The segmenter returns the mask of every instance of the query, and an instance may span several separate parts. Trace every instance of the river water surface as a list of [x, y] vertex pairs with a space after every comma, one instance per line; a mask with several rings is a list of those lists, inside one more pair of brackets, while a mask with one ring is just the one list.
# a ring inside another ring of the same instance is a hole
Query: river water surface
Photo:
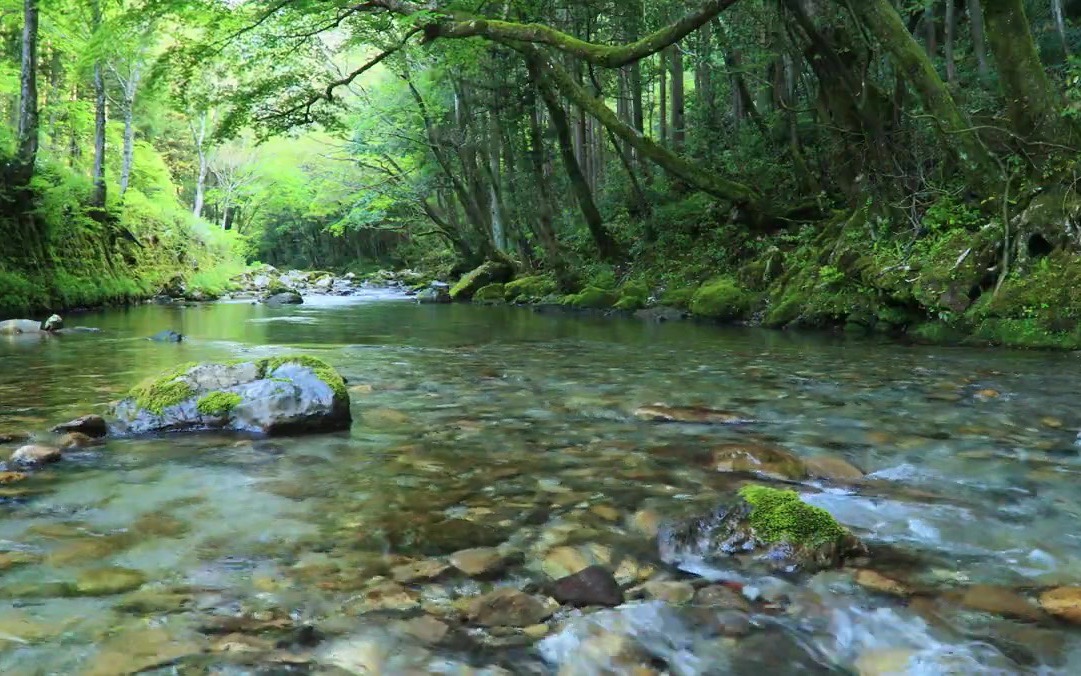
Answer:
[[[353, 428], [345, 434], [264, 440], [210, 434], [108, 441], [104, 446], [76, 452], [26, 481], [0, 486], [0, 674], [526, 673], [530, 674], [997, 673], [1081, 673], [1079, 632], [1030, 605], [1046, 587], [1081, 584], [1077, 382], [1081, 368], [1076, 355], [917, 347], [760, 331], [536, 313], [527, 309], [419, 305], [383, 294], [276, 309], [236, 302], [189, 307], [149, 306], [72, 316], [67, 323], [103, 330], [39, 340], [0, 340], [0, 433], [25, 430], [47, 443], [51, 424], [106, 408], [136, 382], [179, 363], [303, 351], [323, 357], [345, 374], [352, 392]], [[884, 556], [917, 594], [885, 595], [855, 585], [851, 569], [793, 578], [757, 577], [663, 554], [652, 534], [656, 526], [722, 505], [743, 478], [719, 474], [702, 461], [704, 448], [750, 438], [783, 446], [801, 457], [840, 457], [870, 475], [857, 485], [809, 481], [796, 486], [808, 501], [826, 508]], [[721, 629], [677, 599], [634, 600], [602, 613], [563, 610], [529, 630], [477, 627], [462, 616], [470, 598], [504, 585], [538, 594], [568, 548], [616, 571], [628, 587], [651, 578], [704, 585], [702, 577], [729, 581], [755, 604], [740, 626]], [[386, 577], [394, 566], [477, 547], [498, 547], [510, 563], [496, 576], [476, 580], [449, 572], [395, 584]], [[723, 408], [759, 422], [743, 426], [661, 425], [635, 420], [634, 408], [655, 402]], [[145, 338], [165, 328], [185, 334], [181, 344], [152, 343]]]

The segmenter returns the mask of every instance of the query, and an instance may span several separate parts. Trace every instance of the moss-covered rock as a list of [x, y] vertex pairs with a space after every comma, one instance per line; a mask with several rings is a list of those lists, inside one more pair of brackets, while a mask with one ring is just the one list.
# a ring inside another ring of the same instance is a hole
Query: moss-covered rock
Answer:
[[694, 315], [723, 320], [741, 319], [749, 315], [754, 301], [754, 295], [742, 288], [735, 279], [728, 277], [719, 277], [705, 283], [695, 292], [691, 299], [689, 308]]
[[500, 304], [504, 302], [505, 290], [505, 285], [500, 283], [486, 285], [474, 294], [472, 299], [474, 303], [483, 304]]
[[504, 283], [510, 280], [513, 275], [513, 270], [509, 264], [497, 261], [487, 261], [462, 277], [450, 290], [451, 298], [456, 301], [470, 300], [479, 290], [491, 284]]
[[750, 555], [773, 570], [810, 572], [840, 566], [849, 560], [864, 556], [868, 553], [862, 542], [823, 509], [805, 503], [796, 492], [751, 484], [740, 489], [737, 502], [709, 515], [689, 521], [668, 530], [662, 536], [663, 546], [675, 553], [697, 556], [720, 562], [725, 557]]
[[648, 303], [650, 296], [650, 290], [648, 285], [644, 281], [637, 280], [628, 282], [619, 289], [619, 299], [614, 306], [617, 310], [632, 311], [644, 308]]
[[587, 287], [578, 293], [566, 296], [562, 302], [565, 305], [578, 309], [606, 309], [611, 308], [621, 299], [617, 291], [604, 289], [596, 287]]
[[525, 303], [534, 302], [554, 294], [558, 289], [558, 285], [555, 279], [548, 275], [535, 275], [518, 278], [504, 285], [504, 291], [505, 301], [513, 303]]
[[220, 363], [182, 365], [135, 387], [114, 409], [122, 431], [135, 434], [166, 431], [190, 431], [204, 429], [226, 429], [270, 434], [303, 431], [327, 431], [347, 428], [350, 424], [349, 397], [344, 380], [326, 361], [307, 355], [291, 355], [278, 357]]
[[681, 309], [688, 309], [695, 294], [698, 290], [699, 286], [678, 286], [667, 289], [659, 298], [659, 305]]

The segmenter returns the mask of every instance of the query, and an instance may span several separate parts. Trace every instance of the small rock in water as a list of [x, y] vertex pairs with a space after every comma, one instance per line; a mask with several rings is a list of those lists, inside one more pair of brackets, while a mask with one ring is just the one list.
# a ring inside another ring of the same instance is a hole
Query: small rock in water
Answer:
[[886, 649], [878, 649], [865, 652], [858, 657], [855, 663], [855, 667], [859, 676], [897, 676], [909, 673], [909, 666], [912, 659], [915, 655], [915, 651], [907, 648], [890, 648]]
[[661, 517], [657, 512], [649, 509], [645, 509], [639, 511], [634, 514], [631, 520], [632, 527], [638, 532], [652, 538], [656, 537], [661, 528]]
[[1081, 624], [1081, 587], [1059, 587], [1043, 592], [1039, 598], [1039, 604], [1044, 610], [1058, 618], [1074, 624]]
[[988, 585], [976, 585], [966, 590], [960, 600], [961, 605], [972, 610], [998, 615], [1009, 618], [1032, 622], [1039, 622], [1046, 619], [1045, 613], [1038, 607], [1016, 591], [1008, 588]]
[[161, 342], [178, 343], [183, 341], [183, 335], [177, 332], [170, 330], [164, 330], [156, 334], [150, 336], [149, 340], [156, 342]]
[[21, 472], [5, 471], [0, 471], [0, 485], [12, 484], [26, 479], [29, 475]]
[[996, 399], [1002, 395], [997, 390], [991, 389], [982, 389], [975, 393], [976, 398], [983, 400], [987, 400]]
[[865, 474], [855, 466], [842, 459], [830, 456], [814, 456], [803, 461], [810, 476], [831, 481], [858, 481], [864, 478]]
[[679, 407], [671, 406], [660, 403], [640, 407], [633, 412], [634, 417], [643, 420], [653, 422], [680, 423], [689, 423], [723, 425], [753, 422], [751, 418], [733, 412], [698, 406]]
[[139, 571], [120, 567], [110, 567], [83, 571], [78, 576], [73, 586], [74, 593], [78, 596], [104, 596], [118, 594], [134, 590], [142, 586], [146, 581], [145, 575]]
[[513, 589], [502, 588], [473, 600], [469, 607], [468, 616], [471, 621], [482, 626], [491, 627], [517, 627], [522, 628], [541, 623], [553, 614], [555, 608], [530, 595]]
[[56, 314], [52, 314], [42, 325], [42, 330], [49, 332], [57, 331], [63, 328], [64, 323], [62, 318]]
[[86, 415], [56, 426], [51, 430], [56, 433], [77, 432], [95, 438], [103, 437], [107, 435], [107, 424], [103, 417], [96, 415]]
[[886, 576], [876, 571], [868, 569], [861, 569], [856, 571], [854, 579], [858, 585], [872, 591], [899, 597], [905, 597], [911, 595], [912, 591], [908, 586], [903, 583]]
[[807, 474], [807, 468], [799, 458], [782, 447], [758, 443], [733, 443], [719, 446], [713, 450], [712, 461], [713, 469], [720, 472], [739, 472], [757, 474], [765, 477], [786, 480], [796, 480], [804, 478]]
[[58, 445], [63, 449], [72, 449], [87, 448], [99, 445], [102, 443], [100, 439], [96, 439], [79, 432], [68, 432], [58, 439]]
[[501, 555], [498, 549], [490, 547], [483, 547], [463, 550], [456, 552], [449, 557], [450, 563], [460, 571], [472, 577], [485, 577], [499, 573], [504, 569], [506, 562], [505, 558]]
[[17, 465], [26, 466], [39, 466], [59, 461], [62, 458], [60, 449], [51, 446], [37, 445], [24, 445], [16, 450], [11, 457], [11, 462]]
[[567, 546], [561, 546], [550, 550], [543, 561], [542, 568], [545, 574], [554, 579], [560, 579], [584, 570], [592, 564], [591, 558], [578, 548]]
[[623, 594], [617, 582], [607, 569], [595, 565], [558, 580], [553, 584], [552, 595], [560, 603], [577, 607], [594, 606], [617, 606], [623, 602]]
[[723, 585], [711, 585], [696, 591], [693, 598], [694, 604], [714, 608], [747, 612], [752, 608], [746, 598], [732, 589]]
[[0, 432], [0, 444], [3, 444], [15, 442], [23, 442], [28, 441], [32, 436], [26, 432], [14, 432], [6, 431], [4, 432]]
[[1053, 429], [1060, 429], [1064, 426], [1064, 422], [1060, 419], [1055, 417], [1048, 416], [1046, 417], [1042, 417], [1040, 421], [1043, 426]]
[[441, 561], [430, 559], [397, 566], [391, 569], [391, 575], [395, 581], [404, 584], [410, 584], [418, 582], [426, 582], [435, 580], [450, 570], [451, 566]]
[[695, 589], [690, 583], [675, 581], [668, 581], [658, 580], [648, 582], [629, 592], [634, 597], [658, 600], [677, 605], [690, 602], [695, 597]]
[[450, 630], [449, 626], [443, 622], [428, 615], [425, 615], [403, 622], [399, 626], [403, 632], [424, 643], [431, 644], [436, 644], [443, 640]]

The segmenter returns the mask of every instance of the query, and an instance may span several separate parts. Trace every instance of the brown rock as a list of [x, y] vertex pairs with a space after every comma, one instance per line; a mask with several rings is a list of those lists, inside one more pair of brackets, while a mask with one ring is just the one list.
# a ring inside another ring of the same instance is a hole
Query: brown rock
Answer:
[[470, 603], [468, 616], [471, 621], [482, 626], [491, 627], [517, 627], [522, 628], [538, 624], [550, 617], [554, 610], [537, 598], [513, 589], [503, 588], [477, 598]]
[[463, 573], [472, 577], [484, 577], [497, 574], [503, 570], [506, 564], [506, 560], [496, 548], [482, 547], [458, 551], [450, 555], [449, 560], [452, 565]]
[[29, 466], [39, 466], [61, 460], [61, 453], [60, 449], [48, 446], [31, 444], [23, 446], [16, 450], [11, 457], [11, 462], [18, 465]]
[[901, 582], [869, 569], [861, 569], [856, 572], [854, 579], [857, 584], [872, 591], [889, 595], [901, 597], [905, 597], [911, 595], [912, 591], [908, 586]]
[[997, 390], [991, 389], [982, 389], [975, 393], [975, 396], [980, 399], [986, 400], [999, 398], [1002, 395]]
[[0, 485], [10, 484], [25, 480], [29, 475], [25, 473], [19, 472], [3, 471], [5, 472], [0, 472]]
[[1033, 603], [1014, 590], [1004, 587], [985, 585], [976, 585], [965, 590], [960, 602], [964, 607], [974, 610], [1030, 622], [1039, 622], [1046, 619], [1045, 613]]
[[404, 584], [432, 581], [438, 578], [450, 570], [451, 566], [439, 560], [429, 559], [397, 566], [391, 569], [391, 575], [395, 581]]
[[629, 592], [634, 595], [662, 601], [673, 604], [682, 604], [690, 602], [695, 597], [695, 588], [687, 582], [657, 580], [648, 582]]
[[70, 432], [75, 432], [83, 434], [93, 438], [105, 437], [108, 431], [106, 422], [101, 416], [95, 415], [87, 415], [59, 425], [55, 426], [52, 431], [57, 433]]
[[675, 407], [660, 403], [640, 407], [633, 412], [634, 416], [639, 419], [652, 422], [714, 424], [717, 425], [734, 424], [752, 422], [751, 419], [734, 412], [714, 409], [700, 406]]
[[656, 511], [648, 509], [644, 509], [635, 513], [631, 520], [631, 525], [635, 531], [650, 537], [656, 537], [659, 532], [661, 524], [661, 517]]
[[560, 603], [577, 607], [594, 606], [617, 606], [623, 603], [624, 597], [619, 585], [611, 573], [603, 567], [594, 565], [556, 581], [552, 588], [552, 596]]
[[1081, 624], [1081, 587], [1060, 587], [1044, 591], [1039, 598], [1039, 604], [1044, 610], [1058, 618], [1076, 624]]
[[439, 643], [446, 636], [450, 629], [448, 625], [439, 620], [427, 615], [424, 615], [401, 623], [400, 627], [403, 632], [411, 636], [424, 643], [431, 644]]
[[858, 481], [864, 478], [865, 474], [855, 466], [840, 458], [829, 456], [817, 456], [802, 460], [808, 472], [811, 477], [824, 479], [832, 481]]
[[693, 600], [695, 605], [704, 606], [716, 609], [733, 610], [748, 612], [752, 608], [744, 596], [723, 585], [710, 585], [695, 592]]
[[800, 459], [782, 447], [752, 442], [750, 443], [737, 443], [720, 445], [713, 450], [712, 465], [715, 470], [721, 472], [741, 472], [757, 474], [765, 477], [786, 480], [803, 479], [807, 474], [807, 469]]
[[65, 434], [57, 441], [61, 449], [70, 449], [87, 448], [102, 444], [101, 440], [93, 438], [83, 433], [77, 432], [70, 432]]
[[32, 436], [26, 432], [8, 432], [0, 431], [0, 443], [7, 444], [5, 443], [27, 442]]

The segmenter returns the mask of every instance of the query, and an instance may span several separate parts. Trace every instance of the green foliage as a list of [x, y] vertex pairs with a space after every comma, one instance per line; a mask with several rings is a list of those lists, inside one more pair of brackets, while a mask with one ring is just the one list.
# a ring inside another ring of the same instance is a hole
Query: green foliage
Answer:
[[216, 417], [224, 415], [236, 408], [242, 401], [242, 397], [234, 392], [216, 391], [207, 394], [199, 399], [197, 403], [197, 410], [203, 415]]
[[739, 496], [751, 506], [750, 523], [757, 537], [766, 542], [773, 543], [785, 542], [815, 547], [836, 541], [849, 533], [827, 511], [803, 502], [795, 491], [774, 489], [765, 486], [751, 484], [740, 489]]
[[933, 203], [926, 212], [922, 220], [923, 226], [932, 233], [956, 229], [974, 229], [986, 222], [986, 218], [974, 207], [960, 201], [951, 194], [945, 194]]

